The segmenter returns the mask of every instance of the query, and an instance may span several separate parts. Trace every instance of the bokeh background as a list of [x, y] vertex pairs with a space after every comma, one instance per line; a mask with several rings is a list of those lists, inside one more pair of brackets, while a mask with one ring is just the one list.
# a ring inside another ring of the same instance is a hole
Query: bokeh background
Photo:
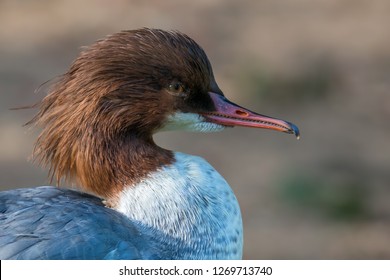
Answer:
[[44, 82], [65, 72], [80, 50], [80, 46], [85, 46], [106, 35], [120, 30], [150, 27], [179, 30], [191, 36], [205, 49], [213, 65], [215, 75], [222, 90], [233, 101], [258, 112], [288, 120], [297, 124], [303, 134], [298, 142], [293, 136], [271, 131], [237, 128], [214, 134], [176, 133], [163, 133], [156, 136], [157, 143], [164, 147], [204, 157], [228, 180], [240, 202], [243, 216], [245, 238], [244, 259], [390, 259], [390, 251], [390, 0], [254, 0], [140, 1], [115, 1], [109, 0], [89, 1], [56, 1], [0, 0], [0, 188], [6, 189], [49, 184], [46, 171], [28, 161], [37, 132], [21, 126], [34, 115], [34, 110], [11, 111], [9, 108], [33, 104], [44, 96], [44, 92], [33, 93]]

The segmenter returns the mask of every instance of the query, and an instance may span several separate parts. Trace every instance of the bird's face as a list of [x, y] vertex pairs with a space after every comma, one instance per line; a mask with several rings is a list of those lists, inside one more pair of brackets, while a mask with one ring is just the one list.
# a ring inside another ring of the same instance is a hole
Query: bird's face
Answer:
[[[121, 131], [150, 134], [162, 130], [220, 131], [227, 126], [242, 126], [272, 129], [298, 135], [298, 130], [293, 124], [254, 113], [233, 103], [226, 99], [215, 81], [211, 65], [203, 49], [194, 41], [185, 35], [177, 32], [168, 32], [160, 30], [141, 29], [133, 31], [126, 31], [115, 34], [93, 45], [80, 56], [73, 66], [88, 67], [89, 75], [82, 75], [85, 84], [99, 88], [97, 96], [96, 108], [97, 118], [102, 123], [101, 117], [112, 122], [106, 126]], [[90, 83], [85, 81], [85, 76], [90, 77]]]
[[[187, 130], [204, 132], [221, 130], [228, 126], [243, 126], [276, 130], [299, 135], [297, 127], [290, 123], [258, 114], [241, 107], [226, 99], [215, 81], [210, 62], [202, 48], [194, 41], [182, 33], [147, 29], [120, 32], [99, 41], [85, 49], [73, 63], [68, 72], [64, 74], [41, 104], [41, 110], [33, 121], [41, 123], [45, 128], [41, 136], [46, 139], [60, 135], [69, 142], [79, 141], [89, 143], [89, 139], [96, 141], [126, 140], [129, 136], [140, 135], [150, 138], [153, 133], [163, 130]], [[51, 145], [59, 142], [46, 140]], [[54, 128], [58, 133], [53, 135]]]

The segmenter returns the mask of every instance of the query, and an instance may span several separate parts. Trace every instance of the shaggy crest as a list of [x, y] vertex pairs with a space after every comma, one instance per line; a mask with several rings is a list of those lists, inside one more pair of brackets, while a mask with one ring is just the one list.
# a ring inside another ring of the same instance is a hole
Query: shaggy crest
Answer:
[[[50, 176], [58, 182], [63, 178], [80, 186], [86, 191], [107, 199], [114, 199], [125, 185], [131, 185], [135, 183], [136, 178], [142, 178], [151, 171], [173, 161], [172, 153], [159, 147], [153, 142], [152, 134], [161, 127], [166, 117], [179, 107], [184, 111], [190, 112], [205, 106], [211, 109], [212, 103], [204, 93], [210, 90], [205, 85], [215, 84], [210, 64], [205, 53], [197, 43], [182, 33], [150, 29], [145, 29], [125, 31], [114, 34], [87, 47], [72, 64], [70, 68], [49, 90], [49, 94], [38, 104], [40, 112], [28, 123], [41, 127], [42, 131], [35, 145], [33, 155], [43, 166], [50, 166]], [[185, 102], [177, 99], [173, 94], [167, 94], [167, 90], [172, 81], [179, 81], [192, 91], [193, 102], [189, 96]]]

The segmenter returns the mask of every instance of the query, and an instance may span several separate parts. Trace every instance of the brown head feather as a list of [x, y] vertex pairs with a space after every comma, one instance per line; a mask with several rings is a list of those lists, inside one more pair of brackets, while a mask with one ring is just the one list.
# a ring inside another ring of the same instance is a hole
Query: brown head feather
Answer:
[[[155, 145], [151, 135], [162, 125], [166, 117], [179, 108], [184, 111], [195, 111], [203, 107], [212, 106], [207, 97], [203, 93], [209, 90], [209, 84], [214, 83], [210, 64], [203, 50], [190, 38], [180, 33], [148, 29], [141, 29], [132, 31], [123, 31], [99, 41], [85, 49], [73, 63], [68, 71], [50, 88], [49, 93], [39, 104], [39, 112], [29, 123], [42, 127], [42, 131], [36, 143], [33, 156], [43, 164], [50, 166], [50, 175], [58, 181], [62, 178], [74, 181], [85, 190], [107, 199], [114, 199], [125, 185], [130, 185], [165, 164], [172, 163], [174, 154]], [[167, 87], [176, 78], [192, 89], [192, 101], [183, 102], [167, 92]]]

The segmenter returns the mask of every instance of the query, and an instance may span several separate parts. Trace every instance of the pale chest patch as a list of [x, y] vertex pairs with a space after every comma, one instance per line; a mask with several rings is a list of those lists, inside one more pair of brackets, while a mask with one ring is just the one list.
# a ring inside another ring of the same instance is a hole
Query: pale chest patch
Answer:
[[[121, 195], [117, 209], [131, 219], [163, 234], [163, 242], [167, 245], [167, 249], [178, 250], [178, 258], [193, 259], [240, 259], [242, 255], [242, 220], [238, 203], [232, 190], [220, 174], [202, 158], [175, 152], [175, 163], [152, 173], [139, 184], [126, 188]], [[184, 252], [179, 252], [182, 247]]]

